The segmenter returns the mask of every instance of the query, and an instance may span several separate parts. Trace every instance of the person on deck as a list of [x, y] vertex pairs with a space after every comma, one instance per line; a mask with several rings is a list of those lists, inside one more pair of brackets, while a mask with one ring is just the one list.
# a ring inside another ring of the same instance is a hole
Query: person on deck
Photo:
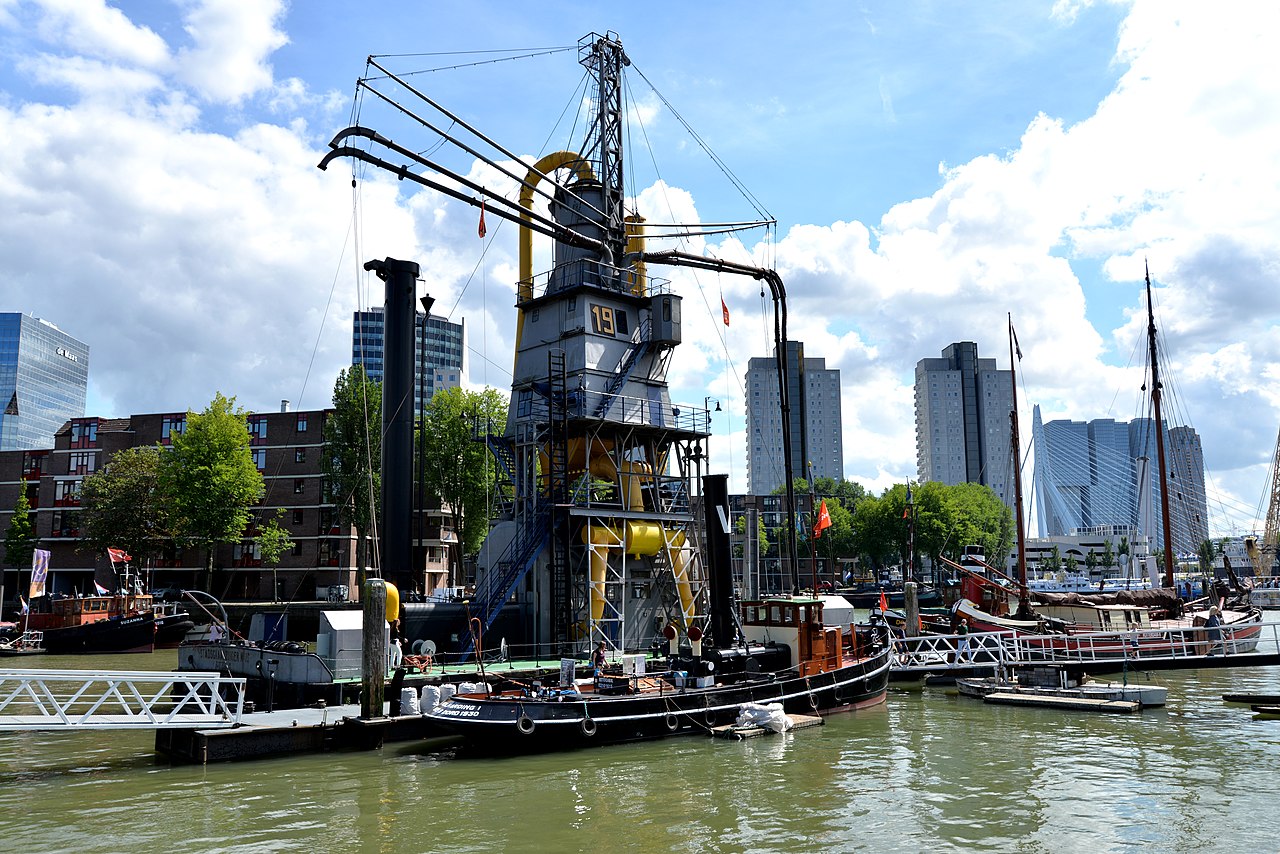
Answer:
[[592, 663], [594, 671], [594, 676], [597, 680], [602, 676], [606, 661], [606, 645], [605, 641], [600, 641], [592, 656]]
[[957, 631], [956, 656], [956, 663], [963, 661], [967, 663], [969, 659], [969, 631], [968, 618], [961, 616]]
[[1209, 649], [1207, 654], [1211, 656], [1216, 654], [1222, 650], [1222, 637], [1220, 609], [1216, 606], [1210, 609], [1209, 615], [1204, 624], [1209, 642]]
[[221, 643], [225, 637], [225, 631], [221, 623], [215, 619], [210, 625], [208, 636], [209, 643]]

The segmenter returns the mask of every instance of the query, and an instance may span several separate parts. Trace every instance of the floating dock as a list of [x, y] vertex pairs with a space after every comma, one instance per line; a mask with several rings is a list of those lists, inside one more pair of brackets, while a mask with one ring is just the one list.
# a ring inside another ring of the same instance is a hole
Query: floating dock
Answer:
[[984, 702], [992, 704], [1023, 706], [1079, 711], [1119, 713], [1132, 713], [1141, 710], [1141, 704], [1133, 701], [1106, 700], [1014, 693], [996, 692], [984, 696]]
[[227, 729], [177, 729], [156, 731], [155, 751], [177, 762], [204, 764], [215, 762], [236, 761], [347, 749], [375, 749], [388, 742], [438, 739], [440, 748], [457, 743], [457, 738], [440, 734], [425, 716], [417, 715], [360, 719], [358, 704], [332, 707], [315, 707], [256, 713], [245, 716], [241, 725]]
[[[740, 740], [767, 735], [778, 734], [773, 730], [766, 727], [753, 725], [741, 726], [734, 724], [715, 726], [709, 731], [713, 737]], [[787, 731], [822, 725], [826, 722], [820, 716], [789, 714], [785, 715], [791, 723]]]

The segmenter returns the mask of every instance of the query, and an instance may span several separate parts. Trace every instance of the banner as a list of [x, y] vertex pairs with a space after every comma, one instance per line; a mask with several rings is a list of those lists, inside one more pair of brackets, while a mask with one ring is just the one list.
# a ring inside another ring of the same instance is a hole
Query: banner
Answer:
[[50, 552], [46, 550], [34, 549], [33, 556], [32, 573], [28, 597], [33, 599], [37, 597], [45, 595], [46, 582], [50, 556]]

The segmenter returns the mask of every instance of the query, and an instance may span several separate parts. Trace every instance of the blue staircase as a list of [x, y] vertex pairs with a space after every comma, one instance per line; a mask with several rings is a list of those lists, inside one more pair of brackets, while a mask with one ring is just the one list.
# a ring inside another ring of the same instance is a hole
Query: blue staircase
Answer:
[[477, 588], [473, 604], [472, 616], [479, 618], [484, 631], [489, 629], [497, 615], [516, 587], [530, 569], [547, 544], [550, 530], [548, 510], [544, 508], [538, 511], [517, 533], [493, 571], [486, 573], [483, 583]]
[[638, 331], [638, 341], [634, 342], [605, 391], [593, 417], [597, 419], [603, 419], [619, 393], [632, 374], [638, 362], [649, 351], [651, 332], [651, 320], [647, 317], [642, 323]]

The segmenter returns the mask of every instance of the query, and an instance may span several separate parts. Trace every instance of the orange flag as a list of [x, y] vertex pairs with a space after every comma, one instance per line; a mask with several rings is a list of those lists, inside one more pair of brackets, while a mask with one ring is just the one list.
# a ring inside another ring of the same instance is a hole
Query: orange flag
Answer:
[[730, 315], [727, 306], [722, 296], [722, 307], [723, 323], [727, 328], [730, 324]]
[[881, 590], [879, 600], [879, 604], [880, 610], [882, 614], [889, 610], [887, 600], [885, 593]]
[[478, 235], [481, 239], [485, 237], [487, 232], [485, 221], [485, 201], [482, 197], [481, 201], [480, 212], [478, 227]]
[[814, 537], [818, 538], [825, 529], [829, 528], [832, 524], [826, 504], [823, 498], [814, 529]]

